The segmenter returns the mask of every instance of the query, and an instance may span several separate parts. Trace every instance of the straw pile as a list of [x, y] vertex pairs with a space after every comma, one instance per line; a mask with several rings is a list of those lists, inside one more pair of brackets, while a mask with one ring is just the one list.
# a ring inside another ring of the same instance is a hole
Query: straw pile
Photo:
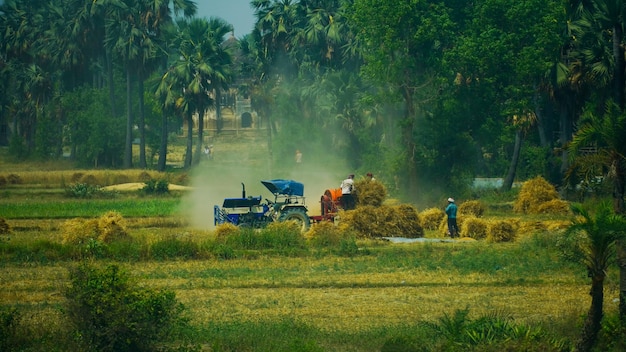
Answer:
[[78, 218], [67, 220], [61, 225], [61, 230], [64, 244], [83, 244], [91, 240], [96, 240], [105, 243], [110, 243], [114, 241], [129, 238], [125, 221], [120, 213], [111, 211], [96, 219], [82, 219]]
[[387, 191], [384, 185], [380, 182], [376, 180], [370, 180], [364, 179], [355, 181], [355, 186], [357, 197], [357, 205], [362, 206], [381, 206], [385, 200], [387, 196]]
[[485, 207], [480, 201], [476, 200], [470, 200], [464, 202], [459, 205], [458, 212], [464, 216], [473, 216], [478, 218], [482, 217], [485, 211]]
[[469, 237], [477, 240], [486, 238], [488, 233], [489, 226], [489, 222], [483, 219], [474, 216], [470, 216], [465, 219], [460, 227], [460, 237]]
[[420, 220], [423, 227], [424, 228], [429, 230], [433, 230], [437, 229], [442, 220], [445, 216], [445, 212], [441, 209], [437, 208], [430, 208], [423, 211], [419, 214]]
[[410, 205], [402, 204], [393, 206], [383, 205], [378, 207], [372, 206], [361, 206], [354, 210], [342, 212], [340, 216], [341, 223], [346, 225], [356, 231], [359, 236], [374, 238], [385, 237], [403, 237], [412, 238], [423, 237], [423, 229], [421, 225], [417, 209]]
[[565, 214], [569, 213], [569, 205], [567, 202], [560, 200], [556, 188], [540, 176], [523, 183], [519, 194], [514, 206], [514, 211], [519, 213], [532, 214], [548, 213], [553, 214]]
[[5, 219], [4, 218], [0, 218], [0, 235], [2, 235], [9, 234], [11, 231], [11, 229], [9, 225]]

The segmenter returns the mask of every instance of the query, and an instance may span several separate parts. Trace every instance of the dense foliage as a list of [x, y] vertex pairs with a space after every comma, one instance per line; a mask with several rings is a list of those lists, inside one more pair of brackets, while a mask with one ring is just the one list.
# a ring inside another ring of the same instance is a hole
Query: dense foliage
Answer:
[[[231, 26], [218, 18], [202, 19], [193, 17], [197, 8], [192, 0], [155, 2], [141, 1], [101, 2], [8, 0], [0, 8], [2, 96], [0, 102], [0, 144], [9, 145], [14, 158], [58, 158], [64, 153], [84, 164], [99, 166], [132, 167], [132, 141], [138, 142], [138, 167], [153, 165], [164, 171], [166, 165], [168, 134], [187, 124], [186, 168], [198, 161], [204, 133], [203, 118], [193, 123], [192, 116], [214, 108], [219, 121], [222, 94], [235, 91], [250, 97], [260, 125], [268, 129], [270, 154], [280, 161], [299, 148], [310, 159], [324, 160], [314, 152], [326, 149], [339, 150], [351, 169], [374, 171], [388, 184], [395, 183], [412, 199], [432, 197], [423, 189], [465, 192], [474, 177], [505, 177], [504, 189], [516, 179], [540, 175], [559, 186], [571, 162], [566, 146], [574, 136], [581, 113], [600, 115], [607, 99], [615, 102], [618, 116], [624, 110], [624, 2], [612, 0], [582, 1], [525, 1], [483, 0], [475, 2], [413, 0], [399, 4], [395, 1], [349, 0], [250, 1], [257, 19], [255, 29], [244, 37], [227, 39]], [[623, 155], [617, 159], [623, 169]], [[617, 178], [623, 184], [623, 171]]]

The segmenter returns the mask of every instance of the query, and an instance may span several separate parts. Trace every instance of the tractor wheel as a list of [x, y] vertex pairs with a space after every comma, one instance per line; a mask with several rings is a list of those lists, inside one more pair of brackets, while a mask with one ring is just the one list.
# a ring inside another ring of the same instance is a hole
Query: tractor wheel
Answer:
[[283, 211], [280, 216], [278, 220], [279, 222], [288, 221], [296, 221], [301, 227], [301, 232], [307, 231], [310, 226], [310, 219], [304, 210], [300, 208], [288, 208]]

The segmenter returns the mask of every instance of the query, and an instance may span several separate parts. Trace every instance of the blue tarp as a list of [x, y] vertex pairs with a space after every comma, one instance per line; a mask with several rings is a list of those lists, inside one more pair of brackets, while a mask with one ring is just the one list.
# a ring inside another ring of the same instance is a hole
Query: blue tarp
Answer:
[[264, 186], [273, 194], [285, 195], [292, 196], [304, 196], [304, 185], [299, 182], [291, 180], [277, 179], [272, 180], [261, 181]]

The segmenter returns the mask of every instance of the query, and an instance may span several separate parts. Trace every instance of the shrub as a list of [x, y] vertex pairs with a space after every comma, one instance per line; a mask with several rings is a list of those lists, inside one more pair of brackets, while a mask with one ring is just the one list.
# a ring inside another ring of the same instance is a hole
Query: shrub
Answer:
[[129, 276], [116, 265], [100, 268], [83, 264], [70, 270], [70, 285], [66, 288], [65, 293], [68, 316], [81, 337], [88, 350], [109, 351], [154, 351], [159, 343], [166, 341], [176, 327], [185, 322], [182, 316], [185, 307], [176, 300], [175, 293], [171, 291], [155, 291], [139, 287], [130, 280]]
[[487, 239], [490, 242], [511, 242], [515, 240], [517, 227], [516, 224], [510, 221], [493, 220], [489, 224]]
[[167, 180], [156, 180], [153, 179], [146, 181], [144, 186], [141, 191], [147, 194], [164, 194], [169, 192], [169, 184]]
[[487, 237], [488, 231], [488, 222], [480, 218], [471, 216], [469, 217], [465, 217], [465, 219], [460, 227], [460, 235], [463, 237], [469, 237], [475, 239], [483, 239]]
[[442, 209], [436, 208], [430, 208], [423, 211], [419, 214], [422, 225], [424, 229], [433, 230], [437, 229], [440, 223], [445, 217], [445, 213]]
[[542, 204], [558, 198], [558, 193], [555, 187], [539, 176], [523, 183], [517, 198], [514, 204], [514, 211], [520, 213], [538, 214], [539, 210], [539, 206]]
[[99, 186], [95, 186], [87, 183], [73, 183], [68, 186], [65, 190], [66, 195], [70, 197], [79, 198], [92, 198], [97, 194], [101, 192], [101, 188]]
[[482, 217], [485, 211], [485, 207], [480, 201], [474, 200], [469, 200], [471, 201], [466, 201], [460, 204], [458, 210], [459, 214], [465, 216], [474, 216], [478, 218]]
[[21, 350], [23, 337], [20, 337], [19, 328], [22, 317], [20, 313], [14, 308], [10, 308], [0, 307], [0, 351], [16, 351]]

